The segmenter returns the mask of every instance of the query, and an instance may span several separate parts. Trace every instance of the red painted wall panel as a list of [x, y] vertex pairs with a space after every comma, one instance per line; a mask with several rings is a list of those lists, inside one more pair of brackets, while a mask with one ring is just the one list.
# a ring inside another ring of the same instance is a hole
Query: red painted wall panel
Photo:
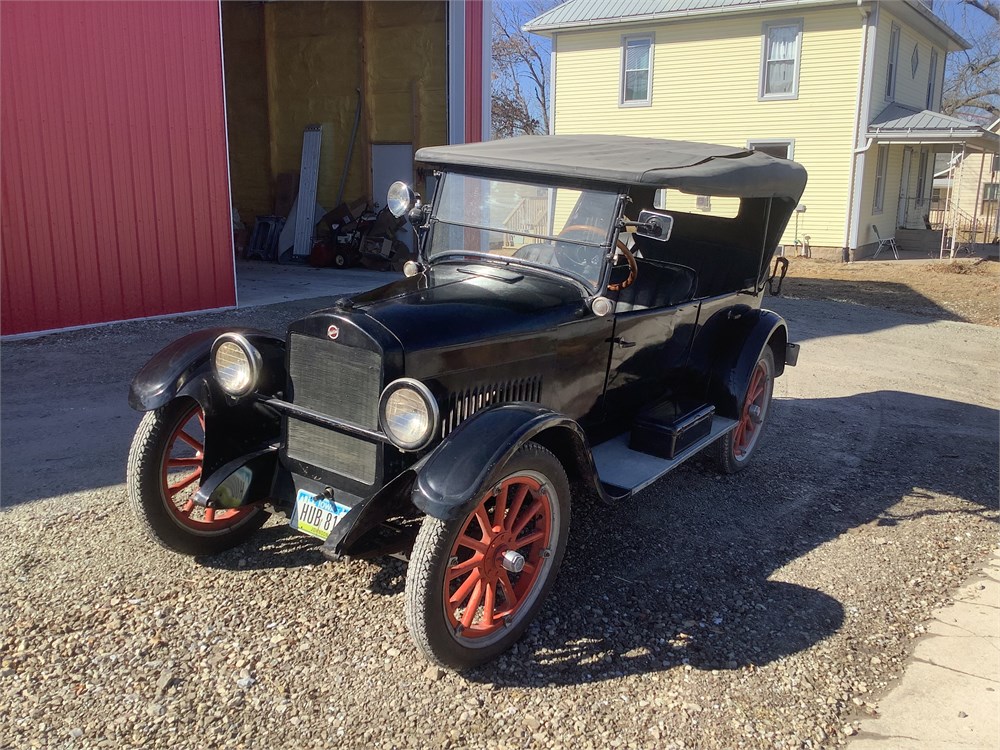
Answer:
[[0, 258], [0, 333], [9, 334], [235, 305], [235, 295], [218, 4], [206, 2], [76, 2], [0, 2]]
[[482, 0], [466, 0], [465, 9], [465, 59], [466, 65], [465, 84], [465, 143], [479, 142], [483, 140], [483, 98], [484, 92], [483, 77], [483, 24], [488, 22], [484, 17], [484, 8]]

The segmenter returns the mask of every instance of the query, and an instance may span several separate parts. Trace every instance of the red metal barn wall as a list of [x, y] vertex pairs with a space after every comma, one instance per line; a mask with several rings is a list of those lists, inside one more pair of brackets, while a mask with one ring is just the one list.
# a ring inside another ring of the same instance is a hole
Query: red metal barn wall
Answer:
[[10, 334], [235, 305], [235, 287], [229, 196], [219, 5], [206, 2], [85, 2], [0, 2], [0, 138], [2, 275], [0, 333]]

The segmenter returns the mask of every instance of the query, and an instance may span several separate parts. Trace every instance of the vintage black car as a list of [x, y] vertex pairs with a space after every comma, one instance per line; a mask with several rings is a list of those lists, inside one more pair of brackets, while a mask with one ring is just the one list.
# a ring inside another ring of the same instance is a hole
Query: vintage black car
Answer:
[[524, 136], [504, 141], [420, 149], [415, 158], [437, 177], [433, 203], [427, 206], [402, 182], [390, 189], [389, 206], [417, 226], [420, 259], [408, 263], [403, 280], [338, 301], [291, 324], [284, 339], [256, 330], [205, 329], [167, 346], [140, 370], [130, 387], [131, 407], [145, 412], [128, 458], [128, 495], [151, 538], [178, 553], [211, 554], [238, 544], [260, 527], [272, 511], [287, 514], [292, 527], [322, 539], [326, 557], [396, 554], [407, 558], [406, 618], [416, 646], [433, 662], [460, 669], [485, 662], [515, 643], [542, 605], [565, 553], [574, 493], [594, 493], [608, 503], [637, 492], [703, 449], [712, 449], [722, 472], [738, 472], [752, 459], [768, 419], [774, 379], [798, 356], [781, 316], [760, 308], [778, 241], [807, 181], [801, 165], [739, 148], [642, 138], [583, 136]]

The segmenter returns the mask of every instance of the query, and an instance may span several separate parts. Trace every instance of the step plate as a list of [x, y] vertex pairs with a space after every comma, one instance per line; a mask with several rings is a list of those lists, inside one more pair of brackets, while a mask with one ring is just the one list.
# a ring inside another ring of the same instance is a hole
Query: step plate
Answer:
[[634, 493], [643, 489], [676, 467], [730, 430], [734, 429], [738, 423], [734, 420], [716, 416], [713, 419], [710, 433], [702, 439], [688, 447], [672, 459], [665, 459], [632, 450], [628, 447], [630, 433], [624, 433], [595, 447], [592, 454], [602, 482], [629, 490]]

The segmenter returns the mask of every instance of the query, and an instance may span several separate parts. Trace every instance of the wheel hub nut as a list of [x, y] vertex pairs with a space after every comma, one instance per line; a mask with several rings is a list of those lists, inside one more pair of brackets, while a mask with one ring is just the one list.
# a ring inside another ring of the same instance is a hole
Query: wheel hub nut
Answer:
[[513, 550], [508, 550], [501, 555], [501, 564], [503, 568], [510, 572], [519, 573], [523, 570], [525, 563], [525, 559], [523, 555]]
[[748, 412], [752, 420], [755, 424], [759, 424], [761, 421], [761, 410], [760, 405], [754, 404], [749, 407]]

